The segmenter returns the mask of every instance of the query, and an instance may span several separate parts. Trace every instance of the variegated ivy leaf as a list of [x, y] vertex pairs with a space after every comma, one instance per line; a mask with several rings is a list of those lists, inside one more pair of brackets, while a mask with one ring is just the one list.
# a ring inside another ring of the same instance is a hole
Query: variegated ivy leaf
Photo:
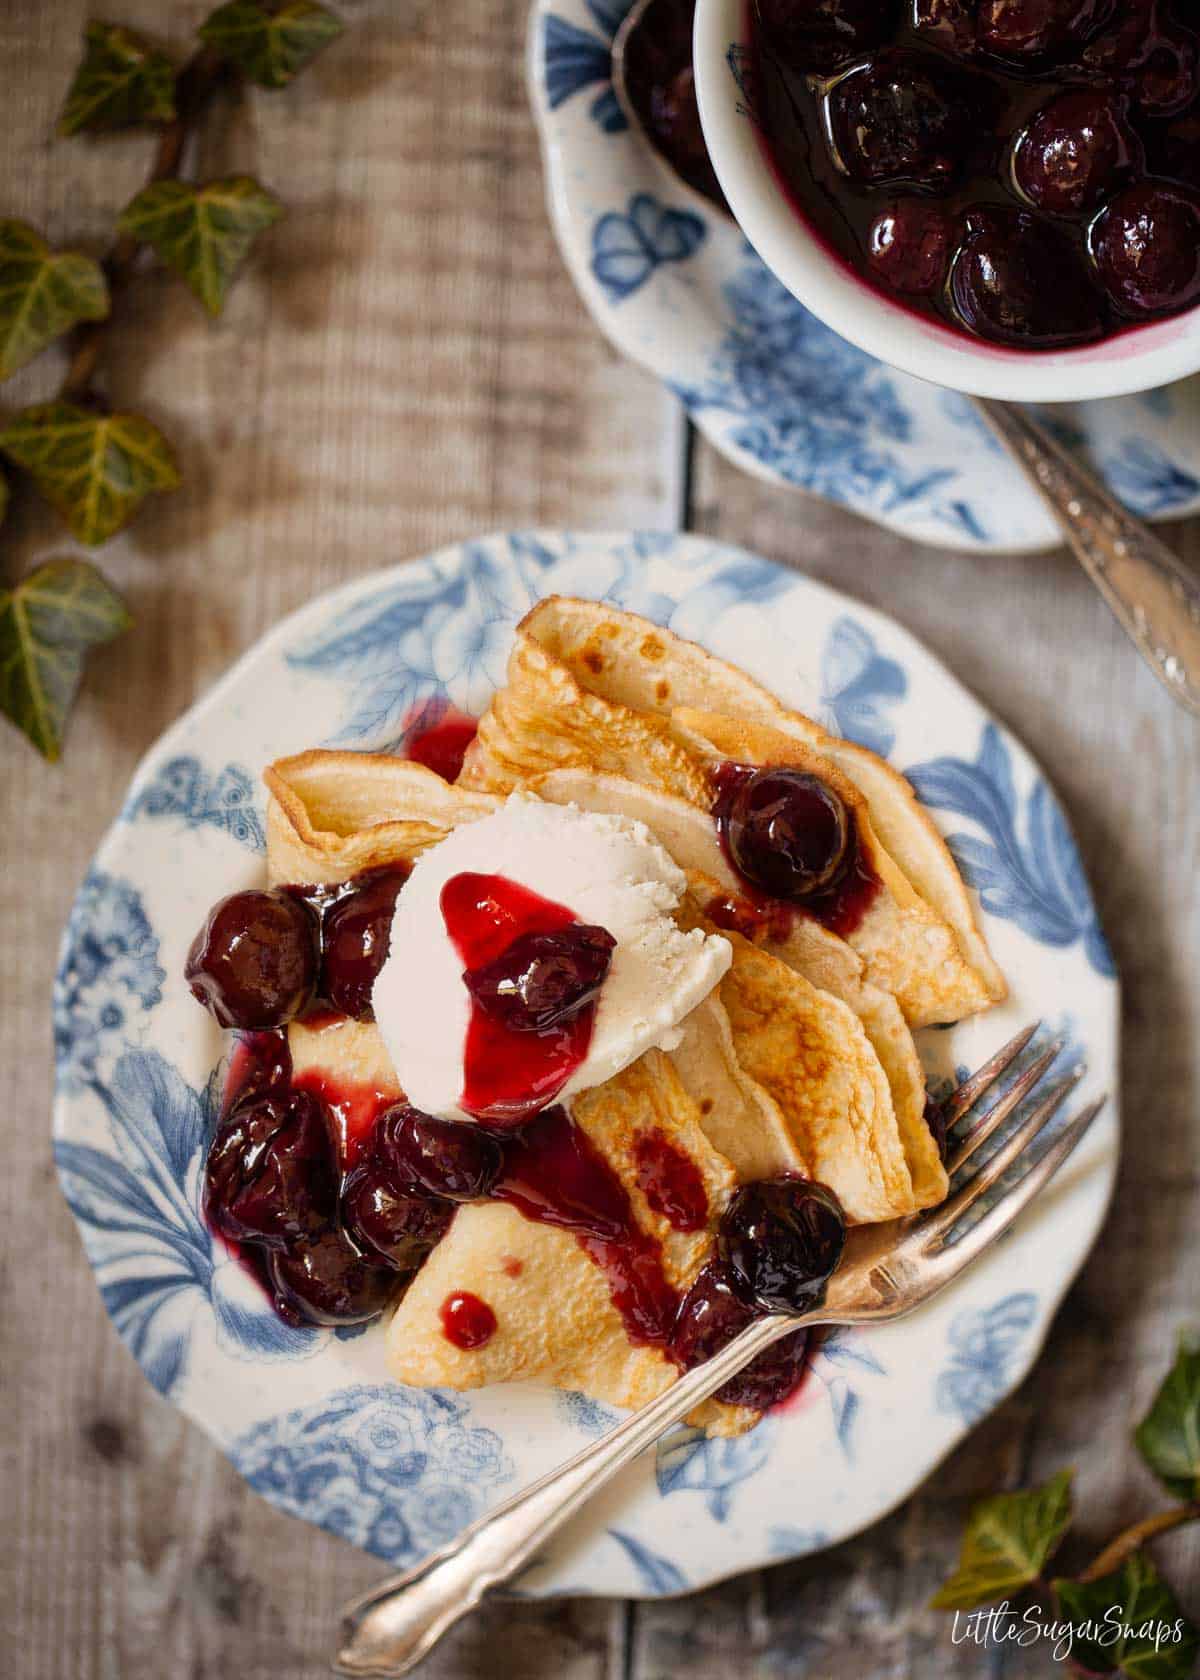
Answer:
[[115, 638], [133, 622], [123, 601], [93, 565], [81, 560], [66, 557], [46, 563], [10, 591], [0, 593], [0, 708], [49, 761], [59, 757], [65, 724], [80, 682], [86, 653], [91, 647]]
[[123, 26], [94, 20], [86, 27], [84, 56], [71, 85], [58, 124], [60, 133], [69, 136], [84, 130], [110, 130], [138, 124], [168, 122], [174, 118], [175, 67], [169, 57]]
[[281, 203], [250, 177], [240, 176], [199, 185], [172, 180], [158, 182], [141, 191], [121, 214], [119, 229], [149, 244], [165, 264], [182, 277], [213, 316], [220, 313], [230, 283], [257, 236], [283, 216]]
[[1143, 1458], [1172, 1494], [1184, 1500], [1200, 1500], [1200, 1340], [1183, 1337], [1174, 1364], [1157, 1393], [1149, 1411], [1136, 1430], [1134, 1440]]
[[79, 252], [54, 252], [34, 229], [21, 221], [0, 219], [0, 379], [6, 379], [79, 321], [104, 319], [109, 312], [109, 294], [103, 271], [95, 261]]
[[970, 1512], [958, 1568], [930, 1601], [933, 1608], [969, 1610], [999, 1600], [1035, 1581], [1061, 1541], [1072, 1519], [1071, 1472], [1064, 1470], [1038, 1489], [993, 1496], [976, 1503]]
[[343, 24], [330, 10], [312, 0], [297, 0], [269, 10], [254, 0], [233, 0], [219, 7], [199, 30], [200, 37], [234, 63], [246, 77], [264, 88], [279, 89], [288, 84], [322, 49], [342, 32]]
[[0, 433], [0, 451], [31, 474], [43, 495], [55, 507], [79, 541], [92, 546], [107, 540], [130, 519], [148, 493], [173, 489], [181, 480], [167, 440], [149, 421], [134, 413], [99, 414], [65, 401], [36, 405], [19, 412]]
[[1179, 1603], [1146, 1554], [1139, 1550], [1126, 1559], [1119, 1569], [1093, 1582], [1057, 1580], [1053, 1583], [1063, 1618], [1071, 1627], [1070, 1658], [1076, 1667], [1094, 1675], [1121, 1674], [1132, 1680], [1187, 1680], [1194, 1674], [1200, 1647], [1200, 1634], [1182, 1613]]

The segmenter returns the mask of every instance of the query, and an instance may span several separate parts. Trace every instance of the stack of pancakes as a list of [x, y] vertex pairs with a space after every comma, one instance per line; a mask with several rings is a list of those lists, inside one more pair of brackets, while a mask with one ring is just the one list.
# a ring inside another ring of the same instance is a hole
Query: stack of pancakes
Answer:
[[[418, 764], [383, 755], [311, 751], [269, 768], [268, 865], [271, 882], [338, 883], [365, 869], [414, 859], [460, 824], [491, 814], [511, 791], [642, 820], [689, 876], [680, 923], [712, 927], [706, 912], [745, 890], [726, 860], [713, 823], [711, 769], [719, 761], [801, 767], [838, 792], [854, 824], [857, 849], [878, 883], [863, 916], [842, 938], [804, 913], [765, 919], [753, 939], [728, 931], [734, 958], [729, 973], [685, 1023], [676, 1047], [650, 1051], [609, 1081], [570, 1100], [571, 1115], [624, 1184], [641, 1228], [659, 1244], [666, 1278], [683, 1293], [712, 1253], [716, 1221], [736, 1184], [790, 1172], [821, 1181], [835, 1191], [851, 1223], [892, 1220], [941, 1201], [948, 1182], [925, 1116], [925, 1087], [911, 1029], [961, 1019], [1002, 999], [1006, 988], [974, 922], [966, 890], [946, 847], [902, 776], [869, 751], [832, 736], [723, 661], [644, 620], [597, 603], [554, 597], [541, 602], [518, 627], [506, 685], [492, 700], [455, 786]], [[506, 1202], [465, 1204], [397, 1305], [386, 1332], [389, 1370], [405, 1384], [464, 1388], [531, 1380], [575, 1390], [619, 1406], [639, 1406], [672, 1383], [678, 1369], [661, 1349], [631, 1342], [602, 1272], [569, 1231], [529, 1220]], [[345, 1020], [288, 1028], [295, 1068], [403, 1096], [375, 1024]], [[708, 1195], [710, 1227], [683, 1234], [646, 1203], [635, 1167], [639, 1137], [661, 1134], [698, 1169]], [[494, 1309], [498, 1329], [482, 1347], [461, 1350], [443, 1336], [438, 1309], [452, 1291], [479, 1293]], [[702, 1420], [717, 1433], [736, 1433], [757, 1421], [754, 1411], [711, 1403]]]

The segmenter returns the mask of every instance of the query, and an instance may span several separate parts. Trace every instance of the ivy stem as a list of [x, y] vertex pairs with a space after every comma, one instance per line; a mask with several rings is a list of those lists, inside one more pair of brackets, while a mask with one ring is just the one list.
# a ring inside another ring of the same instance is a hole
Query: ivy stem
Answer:
[[[216, 49], [207, 45], [198, 49], [181, 68], [175, 83], [176, 116], [161, 129], [147, 185], [180, 176], [188, 141], [213, 97], [232, 69]], [[86, 400], [92, 395], [91, 384], [112, 318], [113, 311], [102, 321], [81, 323], [69, 338], [70, 361], [58, 394], [62, 400], [75, 401]], [[141, 246], [140, 241], [128, 234], [118, 234], [101, 262], [113, 301], [133, 276]]]
[[1077, 1579], [1082, 1583], [1093, 1582], [1115, 1571], [1136, 1551], [1147, 1542], [1175, 1528], [1200, 1519], [1200, 1501], [1192, 1501], [1172, 1508], [1145, 1519], [1127, 1528], [1102, 1550], [1092, 1563]]

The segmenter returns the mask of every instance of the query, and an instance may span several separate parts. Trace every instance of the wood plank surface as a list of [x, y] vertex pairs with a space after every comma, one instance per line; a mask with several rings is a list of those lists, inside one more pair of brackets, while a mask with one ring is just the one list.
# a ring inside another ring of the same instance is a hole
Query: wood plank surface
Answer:
[[[953, 1557], [968, 1497], [1075, 1461], [1086, 1528], [1096, 1541], [1155, 1499], [1126, 1444], [1127, 1429], [1161, 1374], [1174, 1333], [1194, 1309], [1200, 1247], [1196, 1211], [1197, 729], [1162, 698], [1067, 558], [972, 558], [918, 549], [836, 510], [750, 482], [698, 444], [686, 484], [684, 428], [674, 401], [611, 350], [579, 305], [549, 233], [523, 79], [524, 0], [343, 0], [348, 35], [290, 92], [252, 95], [199, 150], [204, 173], [255, 172], [290, 205], [212, 327], [182, 290], [149, 273], [127, 298], [109, 367], [112, 395], [156, 417], [179, 446], [186, 488], [152, 505], [103, 558], [139, 615], [133, 634], [94, 658], [61, 771], [48, 770], [10, 729], [0, 732], [4, 849], [0, 888], [0, 1066], [4, 1070], [0, 1188], [0, 1506], [9, 1518], [0, 1569], [0, 1671], [16, 1680], [312, 1680], [325, 1673], [338, 1603], [376, 1578], [378, 1564], [259, 1501], [198, 1432], [150, 1391], [107, 1323], [50, 1166], [48, 994], [58, 934], [75, 888], [141, 753], [277, 617], [339, 581], [478, 530], [521, 525], [692, 525], [801, 567], [889, 611], [925, 639], [1040, 754], [1075, 821], [1125, 982], [1125, 1154], [1114, 1214], [1032, 1378], [904, 1509], [836, 1551], [667, 1605], [496, 1605], [450, 1640], [428, 1669], [439, 1680], [875, 1679], [1046, 1674], [1045, 1654], [953, 1647], [945, 1622], [920, 1608]], [[8, 0], [0, 9], [0, 64], [5, 90], [0, 209], [96, 251], [146, 168], [145, 140], [54, 141], [51, 130], [86, 15], [84, 0]], [[2, 534], [6, 570], [70, 548], [48, 518], [24, 503]], [[210, 5], [117, 0], [107, 11], [182, 46]], [[1200, 1538], [1193, 1532], [1162, 1551], [1199, 1615]], [[51, 355], [4, 390], [6, 405], [49, 393], [58, 374]], [[1200, 522], [1176, 538], [1200, 558]]]

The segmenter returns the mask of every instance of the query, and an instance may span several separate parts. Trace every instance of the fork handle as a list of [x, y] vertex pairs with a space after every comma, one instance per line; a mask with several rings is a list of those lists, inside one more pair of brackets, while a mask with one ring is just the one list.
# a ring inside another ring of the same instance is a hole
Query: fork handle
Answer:
[[470, 1526], [460, 1537], [409, 1572], [389, 1579], [345, 1607], [335, 1673], [359, 1680], [368, 1677], [385, 1680], [408, 1674], [458, 1620], [476, 1608], [487, 1591], [512, 1579], [597, 1490], [771, 1344], [798, 1329], [831, 1320], [817, 1311], [800, 1316], [774, 1315], [755, 1321], [713, 1358], [684, 1375], [667, 1390], [571, 1459]]
[[1154, 674], [1181, 706], [1200, 716], [1200, 582], [1168, 547], [1123, 507], [1024, 410], [1005, 403], [979, 398], [976, 403], [997, 435], [1008, 446], [1058, 520], [1067, 543]]

